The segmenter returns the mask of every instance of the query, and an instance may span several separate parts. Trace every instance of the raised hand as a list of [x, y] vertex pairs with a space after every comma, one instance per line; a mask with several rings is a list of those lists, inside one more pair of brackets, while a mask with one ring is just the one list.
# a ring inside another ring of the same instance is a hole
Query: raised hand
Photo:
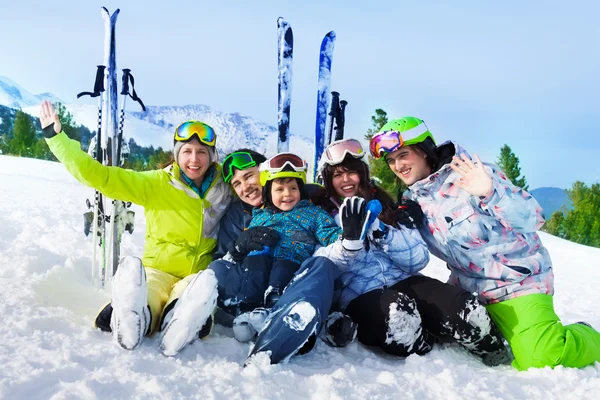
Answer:
[[479, 157], [475, 154], [475, 164], [466, 154], [462, 154], [462, 159], [454, 156], [450, 165], [451, 168], [462, 176], [459, 180], [454, 181], [455, 184], [472, 195], [482, 197], [488, 196], [492, 191], [492, 179], [484, 167]]
[[364, 240], [360, 238], [363, 231], [363, 227], [366, 221], [365, 201], [362, 197], [352, 196], [354, 197], [345, 198], [339, 212], [342, 228], [342, 245], [347, 250], [356, 251], [363, 248]]
[[49, 126], [54, 122], [54, 132], [57, 134], [61, 132], [62, 126], [59, 119], [58, 114], [55, 109], [51, 102], [47, 100], [44, 100], [41, 105], [40, 110], [40, 115], [39, 117], [42, 130], [43, 129]]

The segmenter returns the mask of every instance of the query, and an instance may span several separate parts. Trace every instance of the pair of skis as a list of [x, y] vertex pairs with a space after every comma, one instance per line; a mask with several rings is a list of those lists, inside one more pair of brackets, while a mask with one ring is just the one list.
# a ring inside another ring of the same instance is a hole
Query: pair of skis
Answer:
[[[333, 52], [336, 36], [335, 31], [331, 31], [323, 38], [320, 49], [315, 131], [314, 182], [317, 177], [317, 166], [323, 150], [332, 140], [332, 131], [336, 131], [335, 140], [343, 139], [344, 115], [346, 101], [339, 101], [339, 92], [331, 92], [332, 98], [330, 104], [331, 69]], [[289, 134], [293, 49], [293, 34], [291, 25], [281, 16], [278, 20], [278, 107], [278, 152], [287, 152], [289, 148]], [[328, 137], [326, 135], [327, 115], [331, 116]]]
[[[98, 121], [97, 132], [90, 145], [89, 152], [99, 162], [104, 165], [122, 167], [130, 149], [123, 139], [123, 129], [127, 96], [138, 102], [145, 112], [145, 106], [135, 91], [134, 84], [134, 79], [129, 69], [123, 69], [120, 112], [119, 122], [117, 126], [118, 104], [118, 96], [116, 62], [116, 40], [115, 31], [119, 8], [112, 14], [103, 6], [101, 12], [104, 22], [105, 30], [104, 53], [104, 65], [98, 65], [93, 92], [82, 92], [76, 97], [89, 96], [98, 98]], [[87, 206], [93, 210], [84, 214], [84, 232], [87, 236], [92, 231], [93, 242], [92, 261], [92, 281], [102, 286], [115, 274], [119, 261], [121, 236], [126, 231], [132, 234], [134, 226], [134, 212], [128, 209], [131, 204], [115, 199], [108, 199], [96, 190], [93, 205], [87, 200]], [[100, 258], [97, 254], [99, 246], [101, 250]]]

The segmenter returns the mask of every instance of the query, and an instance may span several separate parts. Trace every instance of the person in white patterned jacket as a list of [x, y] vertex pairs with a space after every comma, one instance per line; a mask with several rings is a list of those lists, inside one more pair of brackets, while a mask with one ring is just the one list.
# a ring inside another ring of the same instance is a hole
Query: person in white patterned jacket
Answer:
[[432, 135], [423, 121], [412, 116], [388, 121], [370, 141], [371, 154], [377, 158], [384, 156], [391, 170], [408, 188], [402, 201], [408, 209], [420, 206], [425, 221], [420, 231], [431, 252], [446, 262], [451, 272], [450, 283], [477, 294], [511, 347], [514, 355], [513, 367], [519, 370], [549, 366], [583, 367], [600, 360], [600, 334], [585, 322], [564, 326], [555, 312], [553, 304], [554, 279], [550, 257], [536, 232], [544, 223], [543, 210], [531, 195], [513, 184], [497, 166], [483, 162], [476, 156], [472, 159], [463, 148], [452, 142], [436, 146]]

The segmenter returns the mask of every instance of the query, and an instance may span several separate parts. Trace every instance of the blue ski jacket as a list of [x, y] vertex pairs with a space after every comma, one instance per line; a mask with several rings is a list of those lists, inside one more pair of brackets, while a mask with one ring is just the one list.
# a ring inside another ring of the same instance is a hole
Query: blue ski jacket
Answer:
[[324, 210], [307, 200], [301, 200], [292, 210], [283, 212], [266, 207], [255, 209], [249, 227], [264, 226], [272, 228], [280, 234], [280, 240], [272, 253], [273, 259], [285, 259], [301, 264], [312, 255], [318, 246], [327, 246], [335, 242], [341, 236], [342, 230], [330, 216]]

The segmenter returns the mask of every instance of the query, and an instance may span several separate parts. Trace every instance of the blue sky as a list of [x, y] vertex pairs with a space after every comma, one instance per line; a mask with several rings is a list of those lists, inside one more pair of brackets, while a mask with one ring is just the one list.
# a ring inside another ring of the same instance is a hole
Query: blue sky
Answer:
[[117, 26], [117, 68], [132, 68], [138, 92], [147, 105], [207, 104], [219, 111], [242, 113], [276, 126], [277, 98], [276, 19], [283, 15], [293, 27], [295, 40], [291, 132], [308, 136], [314, 133], [318, 51], [321, 39], [331, 29], [337, 34], [332, 71], [332, 86], [349, 102], [346, 113], [346, 136], [362, 138], [371, 123], [370, 118], [376, 108], [383, 108], [391, 118], [412, 114], [425, 120], [438, 141], [455, 140], [486, 161], [495, 161], [503, 144], [508, 144], [520, 159], [522, 170], [532, 188], [547, 186], [569, 188], [576, 179], [588, 184], [600, 182], [600, 28], [600, 5], [594, 1], [426, 1], [327, 1], [144, 1], [66, 1], [42, 2], [26, 0], [14, 2], [0, 1], [0, 72], [33, 93], [52, 92], [68, 103], [77, 102], [76, 93], [92, 88], [96, 65], [103, 61], [103, 26], [99, 7], [121, 8]]

